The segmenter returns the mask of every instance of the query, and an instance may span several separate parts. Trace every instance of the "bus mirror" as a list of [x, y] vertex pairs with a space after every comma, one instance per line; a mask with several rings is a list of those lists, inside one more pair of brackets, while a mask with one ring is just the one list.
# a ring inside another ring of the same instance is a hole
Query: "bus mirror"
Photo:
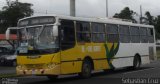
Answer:
[[10, 38], [10, 31], [9, 27], [6, 31], [6, 40], [9, 40]]
[[58, 26], [54, 26], [53, 29], [53, 36], [56, 37], [58, 36]]

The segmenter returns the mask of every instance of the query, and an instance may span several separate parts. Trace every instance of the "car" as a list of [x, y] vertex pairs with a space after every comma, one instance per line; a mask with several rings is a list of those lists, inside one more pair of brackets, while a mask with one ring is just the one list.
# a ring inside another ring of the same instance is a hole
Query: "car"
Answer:
[[8, 52], [10, 50], [6, 47], [0, 47], [0, 57]]
[[[8, 50], [1, 52], [0, 61], [0, 65], [4, 66], [8, 65], [6, 66], [16, 66], [16, 62], [17, 52], [16, 50], [9, 50], [8, 48]], [[6, 47], [6, 49], [7, 49], [7, 48]]]

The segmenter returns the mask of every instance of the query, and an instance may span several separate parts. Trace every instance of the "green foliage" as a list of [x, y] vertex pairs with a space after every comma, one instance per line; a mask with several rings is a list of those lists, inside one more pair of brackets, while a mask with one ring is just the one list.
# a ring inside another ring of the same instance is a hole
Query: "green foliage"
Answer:
[[155, 24], [154, 24], [156, 32], [156, 38], [159, 39], [160, 39], [160, 15], [156, 17], [155, 20]]
[[148, 10], [145, 14], [145, 17], [142, 17], [142, 22], [143, 24], [152, 25], [154, 26], [156, 31], [155, 30], [156, 34], [156, 39], [160, 39], [160, 16], [155, 17], [151, 15], [149, 11]]
[[17, 23], [19, 19], [33, 15], [33, 9], [31, 9], [32, 4], [27, 3], [23, 3], [14, 1], [11, 1], [9, 6], [4, 6], [2, 10], [0, 12], [0, 33], [5, 33], [6, 29], [9, 27], [13, 27], [17, 26]]
[[132, 17], [137, 13], [129, 9], [129, 7], [125, 7], [120, 13], [117, 13], [112, 17], [117, 18], [126, 19], [130, 20], [135, 23], [137, 23], [137, 21]]
[[[145, 14], [145, 17], [141, 17], [140, 19], [142, 22], [142, 24], [153, 25], [155, 27], [156, 33], [156, 39], [160, 39], [160, 15], [156, 17], [152, 16], [150, 12], [148, 10]], [[136, 15], [136, 12], [133, 12], [133, 11], [128, 8], [130, 7], [126, 7], [119, 13], [117, 13], [112, 17], [117, 18], [126, 19], [130, 20], [135, 23], [137, 23], [137, 22], [134, 18], [133, 16]]]
[[147, 18], [149, 26], [150, 25], [154, 25], [154, 17], [152, 16], [151, 15], [149, 11], [148, 10], [145, 14]]
[[142, 23], [142, 24], [155, 25], [155, 20], [153, 16], [151, 15], [149, 11], [148, 10], [145, 14], [145, 17], [141, 17]]

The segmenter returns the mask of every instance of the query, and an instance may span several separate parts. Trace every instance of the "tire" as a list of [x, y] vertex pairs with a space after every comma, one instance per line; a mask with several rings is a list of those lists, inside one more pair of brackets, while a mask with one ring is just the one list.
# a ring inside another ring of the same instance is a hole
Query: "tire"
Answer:
[[52, 81], [59, 79], [58, 78], [58, 76], [56, 75], [51, 75], [46, 77], [48, 78], [48, 79]]
[[88, 60], [84, 60], [82, 66], [81, 74], [80, 72], [79, 75], [81, 78], [90, 78], [91, 77], [91, 73], [92, 69], [91, 62]]
[[139, 56], [135, 56], [134, 59], [133, 64], [133, 68], [136, 69], [140, 68], [141, 64], [141, 61]]

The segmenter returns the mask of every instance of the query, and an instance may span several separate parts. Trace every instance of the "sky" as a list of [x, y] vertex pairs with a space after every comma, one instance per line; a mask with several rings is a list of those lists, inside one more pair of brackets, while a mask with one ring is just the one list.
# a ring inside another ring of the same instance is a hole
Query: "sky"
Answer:
[[[145, 11], [150, 11], [150, 13], [154, 16], [160, 15], [160, 0], [108, 0], [109, 16], [110, 17], [112, 17], [115, 13], [119, 13], [124, 7], [128, 7], [132, 10], [138, 13], [139, 15], [140, 11], [140, 5], [142, 5], [143, 13], [144, 15]], [[54, 14], [69, 15], [70, 11], [70, 7], [69, 9], [70, 4], [69, 1], [71, 0], [18, 0], [21, 2], [25, 2], [32, 3], [33, 5], [32, 9], [33, 8], [35, 12], [35, 16], [36, 15], [46, 14], [47, 11], [47, 14]], [[76, 16], [89, 17], [106, 17], [106, 0], [76, 0]], [[6, 0], [0, 0], [0, 10], [5, 4], [6, 6]]]

